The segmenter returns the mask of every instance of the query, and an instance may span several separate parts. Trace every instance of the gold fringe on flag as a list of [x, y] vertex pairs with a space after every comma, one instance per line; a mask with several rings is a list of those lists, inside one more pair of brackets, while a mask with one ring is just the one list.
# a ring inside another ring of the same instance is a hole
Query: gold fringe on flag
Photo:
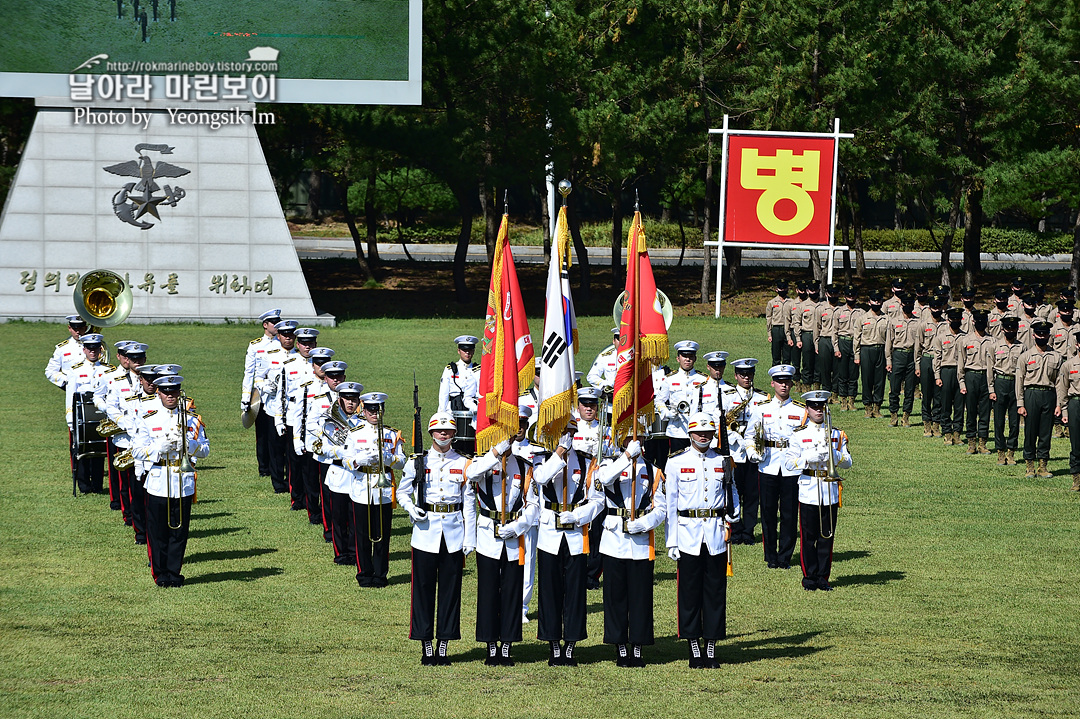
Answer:
[[554, 451], [571, 418], [571, 414], [576, 403], [576, 387], [572, 385], [570, 389], [550, 398], [546, 399], [538, 409], [537, 426], [541, 428], [537, 439], [548, 451]]

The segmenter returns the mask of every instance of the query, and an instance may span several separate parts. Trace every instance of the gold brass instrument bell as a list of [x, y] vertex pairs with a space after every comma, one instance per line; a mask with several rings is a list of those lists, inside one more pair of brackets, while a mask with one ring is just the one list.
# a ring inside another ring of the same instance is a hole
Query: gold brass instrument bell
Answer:
[[83, 274], [76, 283], [73, 292], [73, 300], [77, 313], [90, 325], [98, 327], [112, 327], [122, 324], [131, 312], [133, 301], [131, 288], [128, 282], [118, 274], [109, 270], [97, 269]]

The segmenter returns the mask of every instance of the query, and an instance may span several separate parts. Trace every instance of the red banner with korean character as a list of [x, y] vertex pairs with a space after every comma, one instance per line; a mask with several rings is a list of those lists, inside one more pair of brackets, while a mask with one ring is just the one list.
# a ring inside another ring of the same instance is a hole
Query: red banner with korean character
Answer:
[[728, 139], [724, 243], [757, 243], [829, 246], [831, 234], [835, 139], [818, 137], [743, 135], [732, 133]]

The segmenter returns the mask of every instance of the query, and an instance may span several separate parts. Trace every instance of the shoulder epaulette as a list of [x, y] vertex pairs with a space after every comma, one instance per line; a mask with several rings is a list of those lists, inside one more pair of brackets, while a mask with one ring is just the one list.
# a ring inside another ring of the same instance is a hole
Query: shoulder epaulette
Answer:
[[267, 354], [279, 352], [283, 349], [279, 347], [278, 348], [270, 350], [267, 350]]
[[313, 382], [314, 381], [308, 381], [298, 386], [302, 387], [306, 387], [310, 386]]
[[360, 424], [360, 425], [350, 428], [349, 433], [355, 432], [366, 428], [368, 425], [364, 424]]
[[289, 359], [283, 360], [285, 361], [281, 364], [286, 364], [291, 362], [295, 360], [297, 358], [295, 357], [290, 357]]
[[250, 341], [249, 345], [255, 345], [261, 342], [262, 338], [261, 337]]
[[157, 413], [158, 410], [154, 409], [156, 410], [150, 410], [143, 415], [143, 418], [147, 418]]
[[806, 405], [804, 401], [798, 400], [794, 400], [793, 398], [792, 403], [795, 404], [795, 405], [805, 409]]
[[85, 360], [83, 360], [76, 364], [72, 365], [71, 369], [75, 369], [81, 367], [84, 363], [85, 365]]
[[732, 393], [737, 391], [735, 386], [726, 384], [722, 386], [722, 391], [726, 393]]
[[771, 399], [771, 395], [765, 391], [755, 388], [754, 387], [753, 392], [754, 395], [759, 395], [764, 396], [768, 399]]
[[677, 373], [678, 369], [673, 370], [669, 369], [665, 366], [663, 368], [665, 372], [665, 376], [669, 377]]
[[137, 395], [132, 395], [124, 398], [124, 401], [129, 401], [142, 399], [142, 395], [141, 395], [135, 394]]
[[445, 369], [448, 369], [452, 371], [453, 372], [455, 368], [454, 367], [454, 363], [448, 363]]
[[65, 340], [61, 342], [56, 344], [56, 347], [59, 348], [63, 347], [66, 343], [67, 345], [68, 340]]
[[119, 369], [121, 369], [120, 367], [111, 365], [106, 365], [107, 369], [106, 368], [105, 373], [110, 373], [115, 372]]
[[608, 355], [613, 353], [616, 352], [616, 349], [613, 345], [602, 352], [601, 351], [601, 355]]
[[682, 449], [669, 455], [669, 458], [673, 458], [679, 456], [684, 453], [688, 452], [690, 449], [690, 447], [686, 447]]

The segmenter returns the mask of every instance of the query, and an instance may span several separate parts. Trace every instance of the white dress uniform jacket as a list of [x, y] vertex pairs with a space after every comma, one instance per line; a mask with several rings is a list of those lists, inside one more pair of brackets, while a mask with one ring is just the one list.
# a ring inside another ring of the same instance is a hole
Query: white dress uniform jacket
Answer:
[[[653, 531], [665, 521], [667, 507], [664, 476], [660, 470], [647, 464], [640, 456], [634, 463], [623, 452], [616, 457], [605, 460], [596, 470], [593, 490], [604, 504], [604, 509], [607, 513], [603, 520], [604, 531], [601, 538], [600, 553], [614, 558], [637, 560], [655, 558], [655, 541]], [[631, 505], [636, 509], [636, 518], [645, 524], [646, 531], [631, 534], [623, 531], [623, 520], [629, 518]], [[636, 484], [632, 480], [636, 474]]]
[[[427, 513], [425, 518], [414, 523], [411, 542], [413, 548], [432, 553], [439, 553], [442, 541], [451, 553], [467, 548], [471, 551], [475, 546], [476, 507], [475, 494], [472, 483], [467, 480], [465, 473], [470, 461], [452, 449], [443, 453], [431, 448], [425, 455], [424, 495]], [[417, 506], [417, 491], [415, 462], [407, 462], [397, 490], [397, 503], [407, 511]], [[447, 513], [434, 511], [433, 507], [438, 504], [463, 505], [461, 510]]]
[[[744, 433], [746, 450], [749, 461], [758, 462], [758, 468], [761, 473], [790, 476], [798, 474], [798, 470], [788, 469], [783, 462], [784, 452], [794, 431], [805, 422], [805, 407], [789, 398], [782, 402], [775, 396], [769, 401], [756, 407], [751, 413], [747, 427]], [[773, 443], [777, 446], [766, 446], [762, 455], [758, 455], [754, 447], [755, 434], [759, 426], [764, 428], [766, 443]]]
[[521, 537], [537, 520], [539, 514], [538, 499], [531, 491], [533, 470], [531, 457], [514, 453], [512, 445], [511, 452], [506, 458], [506, 477], [507, 521], [504, 525], [514, 530], [516, 536], [508, 541], [494, 535], [495, 526], [501, 518], [503, 483], [501, 461], [492, 450], [470, 462], [466, 475], [479, 501], [474, 545], [478, 554], [494, 559], [500, 559], [505, 551], [508, 560], [519, 560], [524, 543]]
[[[706, 380], [705, 376], [692, 368], [689, 373], [680, 368], [665, 376], [655, 393], [656, 401], [655, 405], [658, 412], [668, 422], [666, 434], [669, 438], [688, 439], [687, 424], [688, 415], [694, 411], [699, 398], [699, 386]], [[687, 402], [690, 409], [688, 414], [679, 413], [676, 409], [681, 402]]]
[[615, 381], [618, 355], [615, 345], [612, 344], [599, 353], [586, 376], [587, 382], [594, 387], [613, 388]]
[[66, 377], [72, 366], [86, 359], [81, 343], [72, 336], [63, 342], [57, 344], [45, 370], [45, 375], [48, 380], [58, 387], [64, 388]]
[[99, 362], [92, 363], [84, 357], [84, 360], [71, 366], [66, 376], [65, 398], [66, 402], [66, 420], [70, 430], [73, 426], [73, 412], [72, 407], [75, 394], [88, 392], [96, 394], [100, 386], [107, 382], [106, 373], [115, 369], [113, 366]]
[[[598, 457], [600, 426], [599, 420], [593, 420], [589, 422], [576, 418], [578, 428], [573, 438], [572, 449], [582, 452], [594, 458]], [[612, 443], [610, 427], [606, 427], [604, 435], [604, 449], [607, 456], [615, 453], [615, 449]]]
[[[356, 431], [350, 433], [346, 448], [342, 451], [345, 467], [351, 471], [352, 483], [348, 491], [353, 502], [367, 505], [370, 497], [372, 504], [387, 504], [393, 501], [394, 485], [394, 470], [402, 470], [406, 461], [403, 438], [398, 430], [384, 426], [381, 447], [378, 441], [378, 430], [376, 426], [365, 421]], [[378, 455], [381, 450], [384, 466], [383, 487], [379, 487]]]
[[295, 431], [298, 426], [299, 418], [297, 410], [300, 406], [300, 399], [309, 382], [314, 379], [312, 362], [296, 352], [285, 359], [282, 365], [281, 383], [279, 389], [281, 400], [278, 413], [275, 417], [275, 423], [280, 427], [288, 426]]
[[803, 429], [797, 432], [792, 436], [790, 445], [784, 454], [784, 463], [789, 470], [802, 472], [798, 480], [799, 488], [799, 502], [803, 504], [816, 505], [830, 505], [839, 503], [839, 483], [824, 480], [827, 472], [828, 452], [832, 451], [834, 464], [837, 469], [846, 469], [852, 466], [851, 456], [848, 450], [846, 434], [837, 428], [832, 429], [831, 447], [827, 447], [824, 423], [818, 424], [811, 422]]
[[322, 441], [321, 453], [315, 456], [317, 460], [330, 465], [327, 470], [324, 478], [324, 482], [328, 489], [339, 494], [349, 494], [352, 486], [352, 472], [346, 468], [343, 459], [348, 456], [348, 448], [353, 442], [352, 436], [366, 424], [358, 412], [348, 417], [345, 437], [341, 444], [335, 444], [334, 438], [340, 426], [330, 420], [329, 415], [322, 415], [318, 438]]
[[[100, 410], [111, 420], [120, 426], [124, 426], [121, 422], [124, 417], [127, 398], [137, 395], [139, 391], [139, 383], [132, 373], [117, 366], [113, 371], [105, 373], [105, 382], [101, 383], [95, 391], [94, 404]], [[112, 436], [115, 445], [126, 450], [130, 445], [130, 438], [126, 431]]]
[[[180, 413], [178, 409], [168, 410], [156, 399], [148, 403], [137, 420], [131, 450], [134, 457], [147, 463], [148, 469], [145, 479], [145, 489], [148, 494], [160, 497], [186, 497], [195, 493], [195, 476], [193, 472], [181, 473], [179, 469], [180, 452], [173, 446], [171, 438], [179, 435]], [[193, 463], [209, 454], [209, 445], [201, 423], [194, 415], [188, 413], [188, 422], [181, 441], [186, 441], [186, 450]]]
[[244, 375], [242, 382], [242, 393], [241, 402], [248, 402], [251, 397], [252, 390], [255, 386], [257, 374], [260, 368], [265, 364], [266, 354], [271, 349], [280, 348], [280, 343], [276, 337], [269, 337], [264, 335], [250, 342], [245, 354]]
[[[710, 449], [703, 453], [692, 446], [669, 458], [666, 467], [666, 544], [668, 548], [677, 547], [682, 554], [699, 556], [703, 542], [711, 556], [727, 551], [725, 516], [738, 516], [740, 501], [734, 483], [730, 461]], [[732, 505], [728, 507], [725, 477], [731, 482]], [[715, 516], [680, 516], [679, 511], [709, 513]]]
[[307, 427], [310, 423], [312, 413], [314, 409], [314, 396], [325, 391], [325, 383], [314, 375], [312, 364], [308, 361], [306, 365], [306, 373], [289, 382], [287, 409], [285, 418], [286, 424], [292, 428], [293, 434], [293, 450], [298, 455], [302, 453], [307, 442]]
[[471, 411], [477, 411], [479, 396], [479, 364], [475, 363], [467, 364], [461, 361], [448, 363], [442, 374], [439, 390], [439, 412], [451, 412], [450, 397], [460, 395], [467, 409]]
[[255, 372], [255, 386], [259, 390], [262, 401], [263, 411], [271, 417], [276, 417], [281, 413], [282, 395], [279, 386], [282, 382], [282, 373], [283, 365], [286, 360], [298, 355], [295, 350], [287, 351], [278, 346], [267, 349], [258, 359], [258, 363]]
[[[723, 426], [725, 415], [736, 407], [743, 405], [736, 416], [740, 426], [745, 427], [753, 410], [757, 407], [769, 401], [769, 395], [759, 390], [745, 389], [738, 385], [728, 385], [724, 384], [721, 397], [722, 402], [715, 416], [718, 426]], [[744, 463], [748, 460], [746, 448], [747, 443], [753, 441], [753, 436], [729, 430], [728, 434], [732, 460], [737, 463]], [[752, 392], [752, 397], [748, 403], [742, 404]]]
[[[583, 554], [588, 530], [588, 523], [598, 515], [602, 508], [599, 498], [590, 493], [591, 472], [594, 465], [589, 458], [570, 448], [564, 461], [555, 452], [534, 468], [533, 475], [536, 500], [540, 509], [538, 548], [550, 554], [557, 555], [564, 540], [571, 555]], [[561, 530], [556, 528], [557, 513], [554, 506], [559, 506], [560, 511], [573, 511], [576, 529]], [[563, 509], [564, 486], [568, 505]]]
[[323, 417], [337, 401], [337, 396], [335, 392], [331, 391], [325, 381], [316, 378], [310, 391], [309, 405], [307, 416], [307, 426], [303, 434], [306, 444], [305, 451], [315, 454], [314, 450], [315, 440], [319, 438], [322, 427]]

